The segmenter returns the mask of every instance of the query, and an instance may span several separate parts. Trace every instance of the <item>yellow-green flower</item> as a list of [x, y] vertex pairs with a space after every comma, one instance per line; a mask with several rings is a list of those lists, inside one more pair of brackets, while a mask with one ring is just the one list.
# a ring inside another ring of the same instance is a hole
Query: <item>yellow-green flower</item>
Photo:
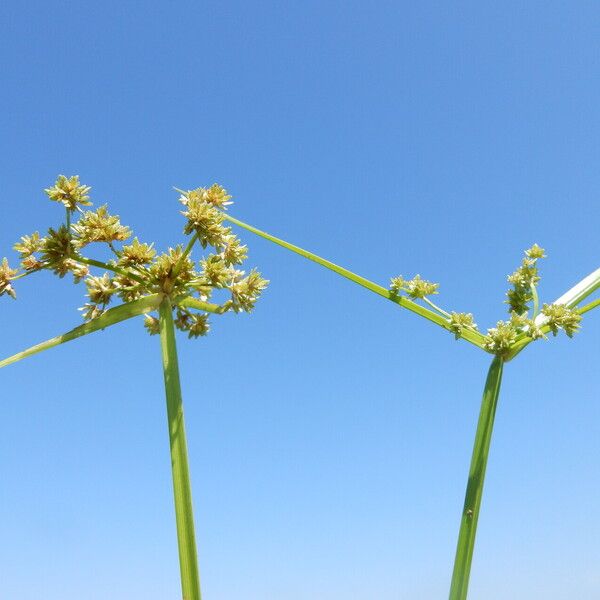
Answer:
[[69, 211], [75, 211], [79, 205], [84, 206], [91, 206], [88, 193], [91, 189], [91, 187], [79, 183], [79, 176], [66, 177], [60, 174], [54, 186], [44, 190], [51, 200], [62, 203]]

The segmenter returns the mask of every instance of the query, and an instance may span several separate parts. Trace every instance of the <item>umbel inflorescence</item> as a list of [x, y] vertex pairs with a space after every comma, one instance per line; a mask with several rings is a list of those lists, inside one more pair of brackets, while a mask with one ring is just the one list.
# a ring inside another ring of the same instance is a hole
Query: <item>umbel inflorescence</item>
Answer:
[[[510, 319], [499, 321], [495, 327], [489, 329], [484, 339], [484, 347], [488, 352], [506, 358], [520, 341], [530, 341], [542, 338], [546, 339], [546, 332], [552, 332], [554, 336], [562, 329], [570, 338], [579, 330], [582, 317], [579, 313], [563, 304], [544, 304], [540, 309], [537, 288], [540, 278], [538, 271], [538, 260], [546, 257], [542, 248], [535, 244], [527, 250], [520, 266], [507, 278], [512, 287], [507, 292], [506, 302], [509, 306]], [[446, 312], [434, 304], [429, 297], [438, 294], [439, 284], [423, 280], [419, 274], [407, 281], [402, 276], [391, 278], [390, 290], [394, 296], [405, 294], [413, 300], [422, 300], [446, 320], [447, 329], [453, 333], [457, 339], [461, 337], [465, 330], [478, 331], [477, 326], [471, 313]]]
[[[247, 257], [247, 249], [224, 223], [224, 212], [232, 202], [225, 189], [219, 185], [187, 191], [178, 190], [185, 220], [184, 233], [191, 236], [186, 246], [178, 245], [161, 254], [156, 251], [153, 243], [140, 242], [129, 227], [122, 225], [118, 216], [110, 214], [106, 205], [93, 210], [89, 195], [91, 188], [80, 183], [78, 176], [66, 177], [61, 174], [53, 186], [45, 190], [49, 198], [65, 206], [65, 222], [56, 228], [49, 228], [44, 238], [37, 232], [25, 236], [13, 247], [20, 254], [20, 269], [12, 268], [5, 257], [0, 265], [0, 296], [6, 294], [16, 298], [13, 281], [43, 269], [52, 271], [60, 277], [71, 274], [75, 283], [85, 281], [89, 301], [81, 308], [85, 321], [92, 320], [102, 315], [115, 296], [128, 304], [150, 294], [169, 296], [175, 312], [175, 326], [192, 337], [205, 336], [209, 330], [208, 313], [251, 311], [268, 282], [253, 268], [248, 274], [240, 268]], [[84, 249], [91, 244], [104, 244], [111, 257], [105, 262], [84, 257]], [[190, 256], [195, 242], [211, 251], [197, 263]], [[157, 316], [145, 315], [145, 326], [152, 335], [159, 332]], [[226, 296], [221, 303], [209, 303], [214, 293], [220, 291]], [[104, 273], [96, 275], [91, 274], [90, 267], [103, 269]]]

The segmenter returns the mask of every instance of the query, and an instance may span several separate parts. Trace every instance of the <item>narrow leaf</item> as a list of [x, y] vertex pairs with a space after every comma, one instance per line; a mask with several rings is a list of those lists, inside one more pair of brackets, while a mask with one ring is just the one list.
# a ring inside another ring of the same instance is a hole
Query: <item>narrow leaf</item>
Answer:
[[[395, 295], [389, 290], [371, 281], [325, 259], [317, 255], [262, 231], [225, 213], [225, 219], [255, 234], [319, 264], [365, 288], [389, 300], [450, 331], [449, 322], [441, 316], [403, 296]], [[484, 336], [478, 332], [466, 329], [462, 332], [461, 337], [473, 344], [483, 349]]]
[[160, 303], [161, 295], [154, 294], [129, 303], [118, 306], [108, 310], [100, 316], [61, 335], [50, 339], [27, 349], [12, 356], [0, 361], [0, 368], [1, 368], [48, 349], [94, 332], [130, 318], [156, 309]]

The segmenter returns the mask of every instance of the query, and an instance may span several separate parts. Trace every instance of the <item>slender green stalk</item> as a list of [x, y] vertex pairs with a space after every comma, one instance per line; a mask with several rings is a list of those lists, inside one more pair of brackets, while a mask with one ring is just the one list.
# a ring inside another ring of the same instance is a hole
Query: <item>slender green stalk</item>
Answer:
[[221, 314], [226, 312], [226, 308], [220, 305], [212, 303], [202, 301], [198, 299], [191, 296], [187, 296], [181, 299], [177, 299], [175, 303], [179, 306], [187, 307], [192, 308], [215, 314]]
[[486, 469], [491, 439], [503, 370], [503, 362], [501, 358], [496, 356], [491, 364], [486, 381], [483, 396], [472, 456], [460, 528], [450, 592], [449, 600], [465, 600], [467, 596], [469, 578], [479, 513], [483, 490]]
[[175, 266], [173, 270], [173, 277], [177, 276], [185, 260], [190, 253], [194, 245], [199, 237], [197, 231], [190, 239], [184, 251]]
[[[419, 315], [451, 332], [449, 321], [435, 312], [414, 302], [406, 297], [395, 294], [389, 290], [371, 281], [325, 259], [317, 255], [269, 234], [226, 214], [225, 219], [268, 240], [319, 264], [387, 299]], [[459, 336], [483, 350], [485, 336], [478, 332], [465, 328]]]
[[77, 262], [88, 265], [94, 266], [114, 272], [122, 275], [130, 279], [134, 280], [143, 285], [147, 284], [143, 279], [129, 272], [114, 266], [109, 265], [103, 262], [92, 259], [85, 258], [80, 256], [74, 256], [70, 257]]
[[446, 311], [442, 309], [426, 297], [423, 297], [422, 300], [428, 304], [436, 311], [446, 318], [450, 319], [450, 314]]
[[600, 298], [597, 299], [587, 304], [582, 307], [580, 307], [577, 311], [579, 314], [583, 314], [595, 308], [600, 305]]
[[536, 286], [537, 285], [533, 284], [530, 286], [533, 299], [533, 309], [532, 316], [534, 320], [538, 315], [539, 313], [539, 297]]
[[161, 298], [158, 294], [154, 294], [129, 303], [124, 304], [110, 309], [98, 317], [63, 334], [36, 345], [5, 359], [0, 362], [0, 368], [4, 367], [8, 365], [53, 347], [105, 328], [117, 323], [138, 315], [153, 311], [158, 307]]
[[171, 303], [168, 297], [165, 297], [159, 306], [160, 328], [160, 335], [167, 407], [169, 433], [175, 509], [183, 600], [201, 600], [200, 584], [194, 526], [193, 510], [184, 419], [174, 327]]

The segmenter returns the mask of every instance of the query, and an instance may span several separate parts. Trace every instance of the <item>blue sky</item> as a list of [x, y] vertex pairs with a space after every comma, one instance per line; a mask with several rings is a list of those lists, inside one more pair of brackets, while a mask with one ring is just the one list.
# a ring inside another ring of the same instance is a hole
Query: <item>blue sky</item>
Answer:
[[[385, 285], [391, 275], [418, 273], [441, 284], [440, 305], [473, 312], [483, 329], [504, 316], [505, 277], [519, 264], [522, 250], [537, 242], [547, 250], [540, 293], [548, 302], [598, 266], [600, 93], [597, 3], [266, 2], [80, 3], [37, 1], [0, 7], [2, 191], [0, 234], [2, 257], [21, 235], [59, 223], [63, 215], [41, 192], [61, 173], [81, 175], [97, 205], [106, 202], [142, 238], [163, 247], [180, 242], [183, 221], [172, 185], [189, 188], [220, 181], [235, 197], [234, 215], [319, 253]], [[446, 597], [487, 355], [373, 294], [245, 232], [251, 260], [272, 282], [254, 314], [215, 318], [209, 338], [179, 342], [204, 596], [210, 600], [325, 599], [429, 600]], [[2, 371], [0, 413], [0, 597], [10, 600], [155, 600], [180, 597], [159, 344], [135, 320], [39, 355]], [[471, 582], [471, 597], [489, 600], [590, 600], [600, 596], [598, 352], [600, 314], [591, 313], [580, 336], [536, 344], [507, 366], [491, 452]], [[18, 302], [2, 297], [0, 324], [5, 356], [79, 323], [84, 289], [43, 274], [18, 284]]]

